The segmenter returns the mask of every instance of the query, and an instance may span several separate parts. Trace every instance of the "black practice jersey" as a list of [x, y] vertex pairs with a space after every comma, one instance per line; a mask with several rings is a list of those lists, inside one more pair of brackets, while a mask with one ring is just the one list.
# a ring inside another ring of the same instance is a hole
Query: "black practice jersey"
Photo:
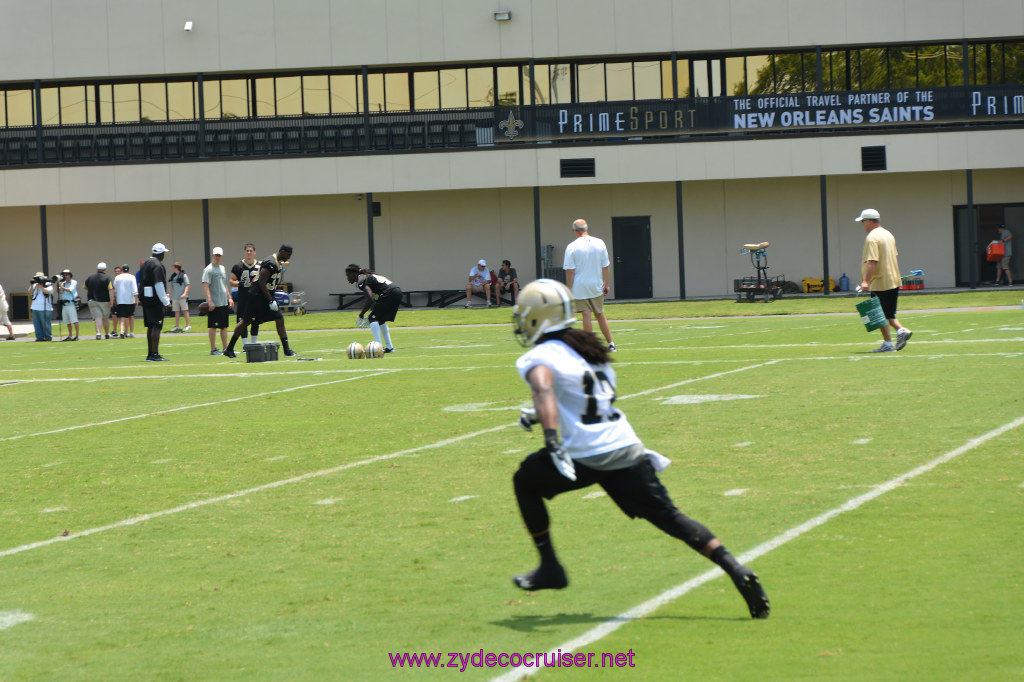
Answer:
[[[277, 259], [277, 255], [273, 254], [260, 264], [259, 270], [266, 269], [269, 273], [269, 277], [266, 283], [267, 290], [271, 292], [275, 291], [279, 285], [283, 276], [285, 270], [280, 264]], [[249, 295], [255, 297], [262, 297], [262, 293], [259, 286], [259, 281], [258, 277], [250, 284]]]
[[250, 287], [257, 282], [261, 265], [260, 261], [254, 260], [251, 266], [247, 265], [244, 261], [240, 261], [231, 268], [232, 273], [238, 282], [238, 297], [244, 297], [248, 296]]
[[395, 286], [392, 281], [380, 274], [359, 274], [357, 280], [357, 286], [365, 292], [368, 287], [374, 296], [379, 296], [387, 293]]

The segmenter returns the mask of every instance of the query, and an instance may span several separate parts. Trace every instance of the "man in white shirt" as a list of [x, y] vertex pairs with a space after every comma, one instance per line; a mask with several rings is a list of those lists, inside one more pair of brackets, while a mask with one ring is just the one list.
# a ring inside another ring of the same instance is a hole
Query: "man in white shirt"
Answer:
[[466, 297], [465, 308], [472, 308], [471, 297], [473, 292], [484, 292], [488, 307], [492, 307], [491, 296], [491, 282], [490, 273], [487, 267], [485, 259], [481, 259], [475, 267], [470, 270], [466, 287]]
[[202, 274], [202, 283], [208, 308], [208, 332], [211, 349], [210, 355], [222, 355], [222, 351], [217, 349], [216, 342], [216, 330], [220, 328], [222, 346], [226, 348], [228, 341], [227, 333], [229, 324], [230, 310], [235, 305], [231, 296], [229, 280], [226, 268], [222, 265], [223, 251], [222, 247], [215, 247], [212, 251], [212, 262], [206, 266]]
[[608, 345], [609, 352], [617, 351], [603, 309], [604, 298], [609, 292], [610, 263], [606, 246], [603, 240], [589, 235], [587, 222], [583, 219], [578, 219], [573, 222], [573, 230], [577, 238], [566, 247], [563, 268], [566, 272], [566, 283], [574, 296], [574, 311], [582, 314], [582, 326], [585, 331], [592, 331], [592, 315], [597, 318], [600, 329]]
[[[138, 304], [138, 283], [136, 278], [131, 272], [127, 264], [121, 266], [121, 272], [114, 278], [113, 287], [116, 314], [118, 322], [121, 327], [120, 338], [129, 338], [134, 337], [134, 321], [135, 309]], [[115, 327], [115, 338], [118, 331]]]

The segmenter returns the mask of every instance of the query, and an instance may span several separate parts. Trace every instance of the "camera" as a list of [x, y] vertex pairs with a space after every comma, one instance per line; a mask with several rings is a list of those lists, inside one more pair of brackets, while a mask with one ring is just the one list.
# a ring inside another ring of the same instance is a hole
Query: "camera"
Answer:
[[36, 284], [46, 286], [51, 284], [60, 278], [52, 276], [51, 277], [41, 276], [36, 276], [31, 279], [29, 283]]

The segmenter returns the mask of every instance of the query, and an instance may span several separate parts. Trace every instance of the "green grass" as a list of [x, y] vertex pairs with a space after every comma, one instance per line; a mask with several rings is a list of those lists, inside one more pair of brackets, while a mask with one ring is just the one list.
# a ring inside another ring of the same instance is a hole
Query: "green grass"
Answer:
[[[553, 537], [573, 584], [562, 592], [523, 593], [508, 580], [537, 561], [516, 509], [510, 479], [520, 459], [541, 443], [513, 425], [529, 394], [512, 367], [520, 350], [506, 325], [509, 310], [403, 311], [392, 334], [400, 352], [379, 361], [345, 359], [348, 342], [369, 340], [369, 331], [347, 329], [356, 315], [326, 313], [287, 318], [294, 347], [318, 362], [247, 363], [208, 356], [206, 336], [166, 335], [160, 349], [171, 363], [144, 363], [145, 339], [57, 344], [8, 343], [0, 347], [0, 472], [0, 680], [134, 680], [489, 679], [508, 670], [493, 668], [391, 670], [389, 652], [530, 652], [556, 649], [712, 567], [708, 562], [640, 520], [630, 521], [592, 488], [552, 500]], [[619, 403], [648, 445], [675, 460], [662, 477], [680, 509], [707, 524], [738, 555], [1024, 416], [1024, 310], [914, 312], [920, 296], [906, 296], [900, 318], [916, 335], [900, 354], [870, 355], [880, 336], [865, 332], [847, 299], [786, 299], [766, 305], [720, 301], [609, 305], [616, 341]], [[543, 670], [534, 679], [1012, 679], [1024, 674], [1017, 620], [1024, 609], [1020, 520], [1024, 511], [1024, 425], [1019, 425], [753, 559], [774, 604], [770, 620], [752, 621], [727, 578], [714, 579], [580, 648], [583, 653], [633, 652], [635, 668]], [[1012, 292], [928, 296], [924, 308], [1014, 304]], [[701, 395], [755, 397], [673, 405], [666, 398]], [[847, 313], [842, 315], [713, 318], [781, 311]], [[33, 620], [3, 628], [13, 612], [31, 614]]]

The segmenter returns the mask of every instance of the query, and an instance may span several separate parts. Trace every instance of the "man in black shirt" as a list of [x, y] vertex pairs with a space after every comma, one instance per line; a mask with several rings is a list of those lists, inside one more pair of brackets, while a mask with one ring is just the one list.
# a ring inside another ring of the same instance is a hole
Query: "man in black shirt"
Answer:
[[159, 354], [159, 344], [164, 315], [164, 308], [170, 305], [170, 300], [166, 290], [166, 272], [162, 262], [168, 250], [163, 243], [155, 243], [152, 249], [152, 256], [143, 262], [140, 271], [140, 283], [139, 292], [147, 334], [148, 353], [146, 361], [165, 361], [168, 360]]
[[236, 358], [233, 348], [247, 325], [254, 321], [259, 322], [274, 321], [282, 344], [282, 348], [285, 356], [294, 356], [298, 354], [290, 348], [282, 314], [279, 310], [274, 294], [282, 279], [293, 252], [291, 245], [282, 244], [277, 253], [273, 254], [261, 263], [258, 278], [249, 289], [246, 311], [242, 319], [236, 326], [223, 355], [229, 358]]
[[[85, 285], [87, 292], [88, 306], [95, 325], [95, 337], [98, 340], [102, 338], [110, 339], [110, 322], [109, 318], [111, 304], [110, 293], [112, 282], [106, 271], [107, 267], [105, 261], [97, 264], [97, 271], [89, 276], [85, 281]], [[101, 328], [103, 336], [101, 338]]]

